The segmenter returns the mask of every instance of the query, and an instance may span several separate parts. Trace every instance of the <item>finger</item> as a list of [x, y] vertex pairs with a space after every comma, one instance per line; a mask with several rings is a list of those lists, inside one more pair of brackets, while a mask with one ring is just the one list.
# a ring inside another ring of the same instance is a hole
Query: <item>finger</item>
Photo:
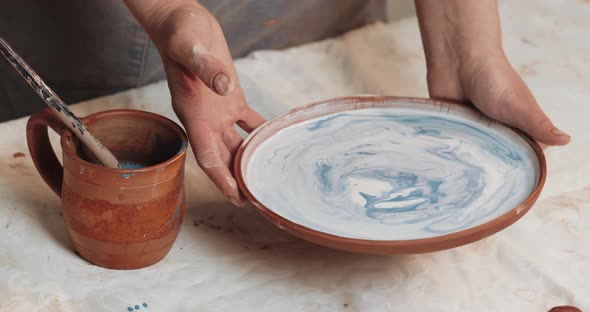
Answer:
[[217, 134], [212, 131], [206, 131], [202, 129], [198, 129], [192, 127], [186, 130], [189, 134], [189, 139], [194, 150], [196, 159], [199, 165], [204, 172], [221, 191], [226, 196], [230, 199], [233, 204], [240, 207], [244, 205], [245, 201], [240, 194], [237, 184], [230, 171], [229, 167], [231, 160], [231, 155], [222, 141], [219, 134]]
[[[547, 145], [564, 145], [570, 142], [570, 136], [553, 125], [552, 121], [549, 118], [542, 110], [532, 94], [524, 82], [506, 62], [506, 65], [499, 65], [500, 69], [481, 71], [481, 75], [490, 75], [483, 79], [477, 79], [481, 77], [475, 77], [469, 89], [477, 91], [471, 92], [470, 98], [478, 108], [491, 117], [518, 128], [527, 133], [538, 141]], [[477, 85], [487, 80], [488, 87], [484, 88]]]
[[231, 75], [229, 70], [227, 70], [221, 61], [209, 53], [197, 43], [193, 47], [193, 52], [194, 56], [192, 64], [189, 64], [193, 70], [194, 74], [210, 89], [220, 95], [228, 95], [234, 88], [234, 84], [233, 79], [230, 79]]
[[240, 193], [235, 180], [232, 175], [230, 170], [232, 163], [232, 155], [221, 139], [221, 135], [215, 131], [201, 126], [193, 121], [187, 119], [195, 115], [185, 108], [192, 106], [189, 103], [194, 99], [192, 90], [193, 86], [186, 79], [175, 65], [168, 64], [166, 67], [169, 85], [173, 100], [173, 108], [186, 129], [190, 143], [194, 151], [198, 164], [205, 173], [220, 190], [224, 195], [228, 197], [233, 204], [239, 207], [245, 205], [246, 201]]
[[232, 155], [236, 155], [235, 154], [242, 143], [243, 142], [243, 138], [238, 134], [236, 130], [232, 127], [225, 132], [223, 136], [223, 140], [228, 149]]
[[[203, 7], [194, 12], [184, 12], [184, 15], [177, 17], [180, 24], [184, 26], [174, 32], [168, 43], [167, 50], [169, 57], [202, 82], [211, 90], [220, 95], [227, 95], [231, 93], [237, 81], [231, 63], [225, 64], [221, 59], [231, 58], [228, 53], [221, 53], [220, 49], [213, 51], [211, 46], [211, 42], [220, 41], [225, 42], [221, 31], [214, 31], [214, 27], [219, 27], [212, 16]], [[213, 34], [221, 34], [219, 38], [212, 38]]]
[[237, 123], [243, 130], [247, 132], [251, 132], [265, 122], [265, 119], [255, 111], [253, 110], [249, 107], [247, 107], [245, 112], [242, 117]]
[[219, 59], [208, 52], [206, 48], [197, 42], [193, 46], [190, 50], [193, 53], [177, 52], [173, 53], [173, 58], [181, 63], [182, 66], [207, 86], [211, 90], [220, 95], [228, 95], [233, 91], [235, 83], [230, 71]]
[[515, 86], [516, 88], [503, 91], [498, 100], [499, 112], [499, 116], [501, 120], [522, 130], [530, 135], [535, 139], [547, 145], [564, 145], [570, 142], [570, 136], [554, 126], [552, 122], [549, 118], [542, 110], [524, 83], [523, 82]]

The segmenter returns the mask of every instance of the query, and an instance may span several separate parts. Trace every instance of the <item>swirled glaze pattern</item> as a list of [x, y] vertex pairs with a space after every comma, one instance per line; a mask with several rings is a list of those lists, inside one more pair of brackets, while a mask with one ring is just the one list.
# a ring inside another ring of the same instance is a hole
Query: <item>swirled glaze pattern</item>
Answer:
[[529, 196], [538, 183], [539, 164], [532, 148], [518, 135], [497, 124], [488, 125], [472, 117], [429, 109], [393, 108], [368, 108], [337, 113], [295, 124], [283, 129], [256, 148], [247, 166], [246, 182], [253, 195], [263, 204], [287, 219], [316, 230], [344, 237], [377, 240], [399, 240], [425, 238], [452, 233], [482, 224], [511, 210]]

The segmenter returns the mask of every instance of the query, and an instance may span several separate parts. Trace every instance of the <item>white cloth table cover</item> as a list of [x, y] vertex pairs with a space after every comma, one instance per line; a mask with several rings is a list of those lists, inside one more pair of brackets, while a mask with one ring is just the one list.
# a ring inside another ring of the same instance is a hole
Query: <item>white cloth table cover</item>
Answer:
[[[0, 124], [0, 303], [0, 311], [203, 311], [545, 311], [556, 305], [568, 304], [590, 309], [590, 150], [590, 74], [590, 1], [525, 1], [501, 2], [505, 49], [511, 61], [556, 124], [573, 135], [570, 146], [547, 149], [548, 179], [541, 197], [529, 213], [508, 229], [481, 241], [450, 250], [419, 255], [391, 256], [360, 255], [327, 249], [295, 238], [274, 227], [251, 207], [240, 209], [231, 206], [200, 170], [191, 153], [186, 164], [187, 201], [184, 222], [177, 241], [168, 256], [157, 265], [134, 271], [108, 270], [89, 264], [75, 254], [64, 227], [59, 200], [45, 184], [36, 171], [29, 156], [25, 136], [26, 118]], [[282, 51], [260, 51], [236, 62], [242, 86], [250, 105], [269, 119], [296, 106], [323, 99], [346, 95], [371, 94], [426, 97], [425, 67], [416, 18], [412, 18], [389, 24], [375, 24], [337, 38]], [[73, 106], [73, 110], [80, 115], [114, 108], [132, 108], [155, 112], [177, 120], [172, 111], [166, 82], [156, 84]]]

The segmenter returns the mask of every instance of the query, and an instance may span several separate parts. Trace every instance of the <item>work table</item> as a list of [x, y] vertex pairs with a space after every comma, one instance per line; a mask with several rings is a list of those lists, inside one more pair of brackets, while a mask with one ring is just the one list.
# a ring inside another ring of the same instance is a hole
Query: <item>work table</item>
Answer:
[[[166, 258], [154, 266], [134, 271], [112, 271], [92, 265], [76, 255], [65, 230], [59, 200], [37, 173], [28, 153], [25, 135], [26, 118], [0, 123], [0, 247], [0, 311], [376, 311], [546, 311], [553, 306], [567, 304], [590, 310], [590, 163], [587, 159], [590, 154], [590, 74], [590, 1], [501, 1], [505, 50], [511, 62], [527, 83], [541, 105], [557, 126], [570, 133], [573, 139], [568, 146], [547, 149], [548, 178], [541, 196], [529, 213], [509, 228], [481, 241], [450, 250], [418, 255], [380, 256], [354, 254], [328, 249], [298, 239], [278, 229], [250, 207], [234, 208], [219, 192], [198, 167], [191, 151], [186, 162], [186, 211], [181, 231], [173, 248]], [[294, 107], [329, 98], [348, 95], [369, 94], [427, 97], [426, 71], [416, 18], [410, 18], [387, 24], [374, 24], [337, 38], [281, 51], [259, 51], [235, 62], [242, 86], [251, 106], [267, 119]], [[172, 110], [167, 85], [163, 82], [74, 105], [71, 109], [80, 116], [107, 109], [129, 108], [151, 111], [178, 121]]]

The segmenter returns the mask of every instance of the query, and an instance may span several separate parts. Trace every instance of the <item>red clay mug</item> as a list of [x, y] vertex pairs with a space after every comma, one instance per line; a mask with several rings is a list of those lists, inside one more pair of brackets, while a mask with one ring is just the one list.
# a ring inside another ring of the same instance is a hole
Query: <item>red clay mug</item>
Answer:
[[[165, 257], [171, 248], [178, 234], [184, 214], [184, 167], [187, 144], [186, 134], [176, 123], [162, 116], [148, 112], [132, 110], [113, 110], [96, 113], [81, 119], [87, 127], [121, 162], [131, 162], [142, 165], [126, 169], [111, 169], [101, 166], [91, 154], [48, 108], [30, 117], [27, 126], [27, 139], [30, 153], [36, 167], [43, 179], [62, 200], [62, 208], [67, 231], [78, 253], [86, 260], [101, 267], [116, 269], [135, 269], [145, 267], [156, 263]], [[48, 138], [47, 125], [59, 134], [63, 157], [63, 167], [59, 163]]]

